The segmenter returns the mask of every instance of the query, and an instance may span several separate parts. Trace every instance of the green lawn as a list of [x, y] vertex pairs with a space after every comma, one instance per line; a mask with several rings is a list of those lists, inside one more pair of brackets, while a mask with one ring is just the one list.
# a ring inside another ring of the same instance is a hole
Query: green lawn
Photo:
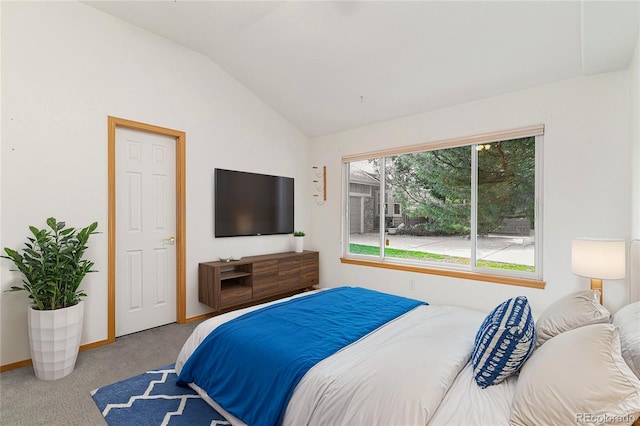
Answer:
[[[462, 257], [444, 255], [429, 253], [419, 251], [395, 249], [386, 247], [385, 252], [386, 257], [393, 258], [424, 260], [460, 264], [469, 264], [469, 259]], [[497, 269], [530, 272], [535, 272], [534, 266], [499, 262], [480, 260], [477, 266]], [[359, 244], [350, 244], [349, 253], [367, 255], [380, 256], [380, 251], [379, 247]]]

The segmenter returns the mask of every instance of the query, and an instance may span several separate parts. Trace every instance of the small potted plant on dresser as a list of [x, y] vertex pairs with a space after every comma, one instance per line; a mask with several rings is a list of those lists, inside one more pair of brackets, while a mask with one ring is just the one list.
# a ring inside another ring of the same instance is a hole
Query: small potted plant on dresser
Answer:
[[66, 228], [66, 224], [52, 217], [45, 220], [49, 228], [39, 229], [33, 226], [29, 227], [32, 235], [21, 252], [8, 248], [4, 249], [6, 255], [1, 257], [12, 261], [18, 271], [25, 275], [21, 286], [13, 286], [5, 291], [26, 291], [32, 303], [28, 310], [28, 328], [31, 354], [35, 375], [42, 380], [55, 380], [66, 376], [73, 371], [77, 357], [82, 332], [84, 304], [82, 300], [87, 295], [79, 287], [86, 274], [93, 271], [94, 262], [84, 259], [84, 255], [90, 235], [96, 234], [97, 222], [79, 230], [72, 228]]
[[304, 239], [305, 233], [301, 231], [295, 231], [293, 235], [294, 235], [294, 248], [295, 252], [301, 253], [304, 249]]

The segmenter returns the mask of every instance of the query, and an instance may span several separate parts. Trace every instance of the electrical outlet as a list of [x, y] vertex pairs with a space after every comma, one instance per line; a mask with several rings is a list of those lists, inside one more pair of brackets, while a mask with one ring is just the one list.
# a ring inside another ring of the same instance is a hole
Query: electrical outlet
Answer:
[[415, 282], [412, 278], [410, 281], [409, 279], [409, 288], [410, 290], [414, 290], [416, 289], [415, 286]]

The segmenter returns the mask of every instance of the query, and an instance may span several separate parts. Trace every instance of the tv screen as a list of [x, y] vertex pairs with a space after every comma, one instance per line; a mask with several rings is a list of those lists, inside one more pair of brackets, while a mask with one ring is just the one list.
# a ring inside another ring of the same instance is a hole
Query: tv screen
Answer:
[[287, 234], [293, 233], [294, 227], [294, 179], [292, 178], [221, 169], [215, 169], [215, 237], [224, 237]]

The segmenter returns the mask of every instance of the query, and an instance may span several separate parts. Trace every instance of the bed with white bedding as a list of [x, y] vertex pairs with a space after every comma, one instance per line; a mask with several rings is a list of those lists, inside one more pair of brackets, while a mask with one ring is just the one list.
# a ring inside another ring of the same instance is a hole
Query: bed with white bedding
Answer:
[[[622, 388], [604, 392], [610, 401], [599, 402], [596, 408], [578, 404], [573, 413], [552, 412], [547, 418], [543, 407], [529, 412], [517, 404], [518, 376], [514, 374], [491, 386], [480, 387], [476, 380], [477, 370], [469, 359], [479, 343], [475, 338], [489, 317], [484, 313], [453, 306], [420, 305], [317, 363], [299, 381], [287, 404], [282, 423], [289, 425], [375, 425], [478, 425], [541, 424], [540, 419], [546, 422], [564, 422], [571, 418], [573, 424], [631, 424], [640, 414], [640, 379], [626, 377], [630, 372], [614, 362], [614, 366], [631, 385]], [[185, 364], [204, 339], [220, 325], [263, 307], [284, 302], [278, 301], [231, 312], [209, 319], [198, 326], [183, 347], [176, 361], [176, 372], [180, 375]], [[233, 424], [245, 424], [242, 419], [228, 412], [224, 406], [211, 398], [196, 382], [188, 384]], [[603, 342], [610, 333], [609, 329], [597, 328]], [[534, 353], [530, 359], [540, 364], [547, 358]], [[597, 416], [598, 422], [585, 421], [590, 419], [577, 415]], [[274, 419], [260, 419], [261, 424], [274, 424]], [[560, 400], [558, 404], [570, 407], [573, 402]], [[532, 397], [520, 390], [520, 399]], [[309, 295], [305, 293], [284, 300], [291, 300]], [[547, 345], [552, 357], [554, 344]], [[576, 342], [568, 341], [565, 345], [576, 346]], [[539, 376], [534, 370], [528, 375]], [[258, 354], [256, 363], [263, 359]], [[611, 371], [603, 370], [609, 377]], [[559, 411], [550, 405], [550, 410]], [[590, 325], [583, 321], [580, 325]]]

